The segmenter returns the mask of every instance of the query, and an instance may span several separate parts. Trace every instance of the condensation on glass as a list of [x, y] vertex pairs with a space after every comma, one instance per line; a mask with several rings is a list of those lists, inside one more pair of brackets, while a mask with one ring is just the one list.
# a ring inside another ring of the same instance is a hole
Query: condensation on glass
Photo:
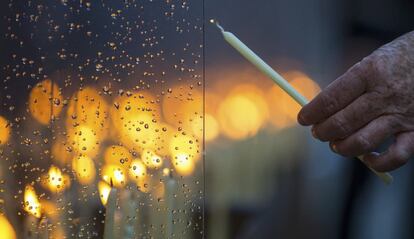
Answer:
[[203, 105], [203, 55], [202, 2], [177, 0], [71, 1], [22, 1], [10, 0], [2, 20], [2, 38], [0, 100], [0, 231], [8, 238], [199, 238], [203, 237]]

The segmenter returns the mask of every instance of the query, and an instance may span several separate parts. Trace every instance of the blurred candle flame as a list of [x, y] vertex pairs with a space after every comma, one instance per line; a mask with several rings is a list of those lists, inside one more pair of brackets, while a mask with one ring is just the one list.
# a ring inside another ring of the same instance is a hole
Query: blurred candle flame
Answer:
[[106, 164], [102, 169], [102, 179], [109, 184], [113, 184], [114, 188], [115, 187], [119, 188], [124, 187], [127, 181], [125, 170], [124, 168], [117, 165], [110, 164]]
[[0, 116], [0, 145], [7, 143], [10, 137], [11, 129], [10, 130], [10, 125], [6, 119], [4, 117]]
[[104, 206], [106, 205], [109, 194], [111, 190], [111, 186], [107, 183], [103, 181], [100, 181], [98, 184], [98, 189], [101, 201]]
[[43, 183], [42, 185], [49, 189], [51, 192], [56, 193], [60, 192], [66, 189], [66, 188], [70, 187], [70, 180], [68, 175], [67, 174], [63, 174], [61, 170], [57, 167], [53, 165], [52, 164], [47, 173], [43, 178], [44, 178]]
[[33, 187], [34, 186], [28, 185], [25, 187], [24, 198], [24, 210], [37, 218], [40, 218], [41, 216], [41, 205], [39, 201], [36, 193]]
[[4, 215], [0, 214], [0, 226], [1, 238], [12, 239], [16, 239], [16, 235], [15, 231], [13, 227], [8, 220]]

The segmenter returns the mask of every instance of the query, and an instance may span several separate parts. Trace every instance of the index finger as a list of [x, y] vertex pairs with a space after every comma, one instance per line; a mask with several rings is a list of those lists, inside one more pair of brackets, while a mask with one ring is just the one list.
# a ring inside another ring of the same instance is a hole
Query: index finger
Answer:
[[298, 122], [303, 125], [312, 125], [323, 121], [349, 104], [364, 93], [366, 89], [366, 71], [360, 62], [345, 73], [329, 85], [309, 103], [302, 108], [298, 115]]

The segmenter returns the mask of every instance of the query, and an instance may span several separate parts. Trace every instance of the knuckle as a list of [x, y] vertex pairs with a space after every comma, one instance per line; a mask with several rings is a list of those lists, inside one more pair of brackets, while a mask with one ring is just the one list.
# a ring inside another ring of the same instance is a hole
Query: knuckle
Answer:
[[337, 132], [338, 136], [341, 137], [347, 136], [349, 133], [349, 126], [347, 122], [345, 121], [343, 117], [339, 116], [334, 116], [336, 117], [332, 117], [332, 126], [334, 131]]
[[356, 143], [361, 150], [362, 151], [366, 152], [372, 150], [374, 146], [371, 141], [367, 139], [364, 135], [360, 134], [361, 135], [358, 135], [356, 139]]
[[322, 109], [324, 115], [329, 115], [333, 114], [336, 110], [337, 106], [337, 103], [334, 97], [330, 97], [329, 94], [323, 94], [322, 96], [321, 94]]

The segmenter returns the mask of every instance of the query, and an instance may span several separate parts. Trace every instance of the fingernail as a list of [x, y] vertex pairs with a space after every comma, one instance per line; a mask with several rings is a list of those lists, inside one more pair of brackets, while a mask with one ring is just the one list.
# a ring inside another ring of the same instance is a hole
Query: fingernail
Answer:
[[299, 113], [298, 118], [298, 120], [299, 124], [304, 125], [305, 125], [305, 120], [303, 116], [303, 114]]
[[333, 152], [338, 153], [337, 146], [335, 143], [330, 143], [330, 146]]

